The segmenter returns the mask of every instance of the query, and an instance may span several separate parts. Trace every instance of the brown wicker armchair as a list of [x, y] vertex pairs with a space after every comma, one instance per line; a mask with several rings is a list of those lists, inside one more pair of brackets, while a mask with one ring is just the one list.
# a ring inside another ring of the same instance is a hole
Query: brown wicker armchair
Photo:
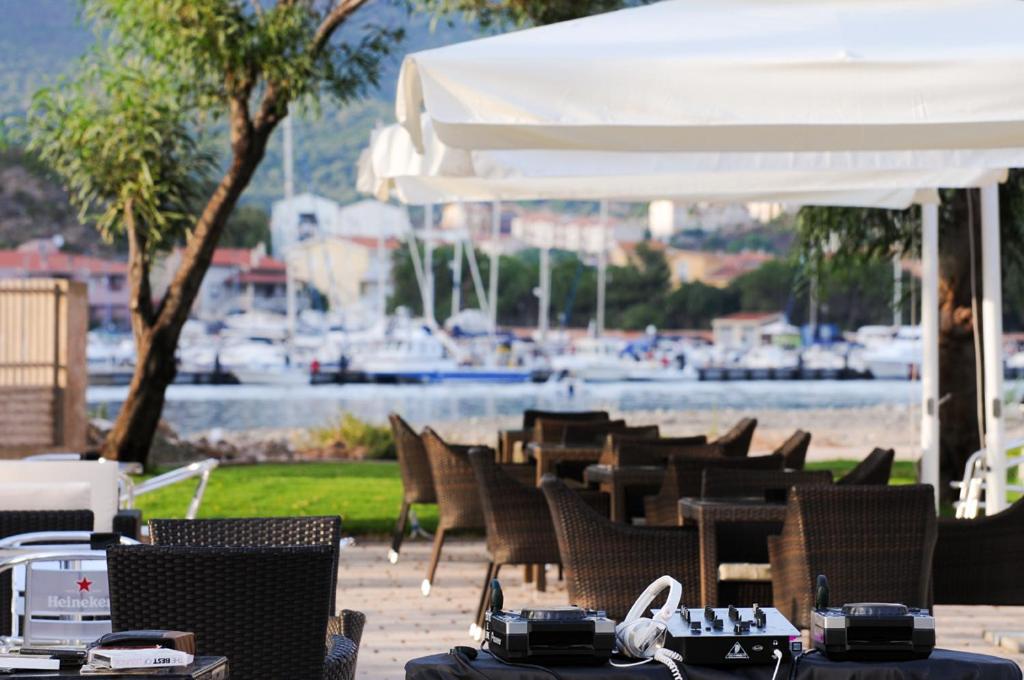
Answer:
[[[493, 450], [486, 447], [474, 447], [446, 443], [435, 431], [428, 427], [423, 431], [422, 438], [435, 482], [439, 515], [439, 520], [434, 539], [433, 549], [426, 576], [420, 586], [424, 596], [429, 595], [446, 536], [452, 531], [471, 530], [485, 530], [485, 524], [476, 477], [468, 458], [470, 447], [488, 451], [493, 455]], [[517, 467], [531, 468], [525, 465]]]
[[768, 540], [775, 606], [797, 626], [808, 628], [815, 578], [819, 573], [828, 576], [833, 602], [900, 602], [912, 606], [928, 606], [933, 552], [936, 540], [936, 520], [932, 487], [927, 485], [846, 488], [834, 486], [798, 486], [790, 494], [783, 531]]
[[694, 455], [720, 455], [720, 448], [707, 446], [706, 436], [661, 438], [649, 437], [638, 437], [629, 434], [611, 433], [606, 438], [599, 462], [616, 467], [630, 465], [664, 465], [670, 458]]
[[646, 497], [644, 501], [646, 523], [651, 526], [678, 526], [678, 500], [684, 497], [700, 497], [703, 471], [711, 467], [720, 468], [750, 470], [781, 470], [784, 462], [780, 454], [739, 458], [727, 458], [717, 454], [706, 457], [675, 457], [669, 462], [666, 474], [658, 494]]
[[870, 454], [855, 467], [835, 483], [841, 485], [888, 485], [895, 454], [893, 449], [887, 449], [875, 448]]
[[389, 419], [396, 446], [396, 450], [403, 487], [403, 495], [401, 507], [396, 523], [388, 556], [390, 563], [397, 563], [401, 547], [403, 541], [412, 504], [431, 504], [437, 502], [431, 470], [422, 439], [405, 420], [395, 413], [390, 413]]
[[727, 469], [719, 467], [707, 467], [702, 474], [701, 498], [726, 498], [749, 497], [764, 498], [772, 494], [784, 495], [788, 489], [794, 486], [819, 485], [832, 485], [832, 471], [790, 471], [775, 469]]
[[792, 470], [803, 470], [811, 438], [811, 434], [802, 430], [798, 429], [772, 453], [781, 454], [784, 458], [786, 468]]
[[[518, 480], [507, 472], [508, 467], [497, 464], [488, 450], [474, 449], [469, 452], [469, 458], [478, 482], [481, 504], [486, 525], [487, 545], [490, 559], [476, 614], [474, 634], [482, 628], [484, 615], [490, 601], [490, 581], [497, 578], [501, 567], [507, 565], [536, 565], [557, 564], [561, 562], [558, 545], [544, 493], [534, 486]], [[596, 491], [580, 490], [580, 494], [590, 506], [607, 516], [608, 500], [606, 495]]]
[[546, 444], [562, 444], [566, 442], [566, 431], [572, 428], [574, 437], [577, 442], [581, 440], [588, 443], [592, 441], [599, 443], [603, 441], [606, 435], [613, 432], [623, 431], [627, 428], [625, 420], [614, 420], [587, 422], [541, 418], [536, 421], [533, 430], [533, 441]]
[[723, 455], [731, 457], [740, 457], [748, 455], [752, 440], [753, 434], [758, 422], [755, 418], [744, 418], [739, 421], [728, 431], [713, 442], [723, 448]]
[[1024, 581], [1020, 576], [1020, 565], [1024, 557], [1024, 499], [1020, 499], [1001, 513], [971, 520], [940, 518], [937, 525], [937, 539], [933, 563], [934, 600], [936, 604], [985, 605], [1024, 605]]
[[700, 583], [699, 546], [697, 532], [693, 529], [636, 527], [612, 522], [599, 514], [563, 483], [552, 475], [545, 475], [541, 485], [549, 506], [565, 571], [569, 601], [580, 606], [605, 610], [611, 618], [621, 621], [639, 594], [655, 579], [666, 574], [678, 579], [683, 585], [683, 602], [699, 603]]

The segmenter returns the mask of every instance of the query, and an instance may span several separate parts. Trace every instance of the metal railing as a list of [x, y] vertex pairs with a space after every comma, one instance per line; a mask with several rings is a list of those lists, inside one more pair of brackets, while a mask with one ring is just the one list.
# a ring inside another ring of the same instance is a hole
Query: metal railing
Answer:
[[136, 484], [130, 477], [122, 476], [123, 483], [121, 505], [122, 509], [130, 509], [134, 507], [135, 499], [139, 496], [194, 478], [199, 479], [185, 515], [185, 519], [196, 519], [212, 472], [219, 464], [218, 459], [210, 458], [203, 461], [196, 462], [154, 477]]
[[[985, 448], [973, 453], [966, 462], [962, 480], [950, 482], [951, 487], [959, 490], [958, 499], [954, 502], [955, 516], [959, 519], [971, 519], [977, 517], [979, 510], [984, 509], [987, 504], [982, 500], [986, 487], [986, 477], [990, 470], [987, 464]], [[1015, 468], [1019, 469], [1018, 476], [1019, 480], [1021, 476], [1020, 470], [1024, 470], [1024, 455], [1008, 457], [1004, 474]], [[1012, 440], [1004, 445], [1006, 451], [1024, 448], [1024, 438]], [[1007, 492], [1024, 493], [1024, 484], [1007, 484]]]

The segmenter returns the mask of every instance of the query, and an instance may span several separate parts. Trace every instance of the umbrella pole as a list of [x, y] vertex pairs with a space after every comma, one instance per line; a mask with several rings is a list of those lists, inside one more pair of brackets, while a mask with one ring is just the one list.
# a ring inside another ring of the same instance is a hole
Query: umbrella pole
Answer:
[[921, 380], [922, 392], [920, 445], [921, 449], [920, 481], [933, 487], [937, 508], [940, 493], [939, 454], [940, 450], [939, 405], [940, 398], [938, 337], [939, 333], [938, 216], [938, 204], [930, 203], [921, 206], [922, 224], [921, 256], [922, 262], [921, 289], [921, 313], [922, 349]]
[[432, 325], [436, 324], [435, 307], [435, 292], [433, 266], [433, 255], [434, 247], [432, 230], [433, 226], [433, 204], [425, 204], [424, 209], [423, 223], [424, 237], [424, 254], [423, 281], [425, 289], [424, 294], [424, 314], [428, 321]]
[[600, 204], [600, 243], [598, 255], [597, 278], [597, 296], [596, 329], [597, 338], [603, 336], [605, 328], [606, 286], [607, 278], [607, 237], [608, 215], [608, 203], [605, 199]]
[[498, 245], [501, 223], [501, 204], [498, 200], [492, 203], [491, 246], [489, 280], [489, 305], [490, 333], [493, 340], [497, 332], [497, 300], [499, 266], [499, 250]]
[[982, 306], [985, 408], [987, 473], [985, 501], [987, 515], [993, 515], [1006, 507], [1006, 458], [1003, 446], [1003, 427], [1002, 412], [1003, 408], [1002, 315], [1000, 228], [998, 184], [990, 184], [981, 188], [982, 266], [983, 299]]

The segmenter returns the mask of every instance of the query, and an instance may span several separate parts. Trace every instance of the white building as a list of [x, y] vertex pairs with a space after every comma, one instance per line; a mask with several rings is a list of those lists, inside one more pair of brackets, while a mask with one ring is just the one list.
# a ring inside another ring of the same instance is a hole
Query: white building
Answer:
[[644, 240], [644, 225], [613, 218], [609, 219], [606, 235], [602, 233], [602, 225], [598, 216], [586, 216], [540, 211], [524, 213], [513, 218], [511, 226], [511, 236], [531, 247], [560, 249], [590, 254], [598, 253], [603, 246], [609, 250], [617, 243], [634, 243]]
[[295, 196], [289, 201], [284, 200], [275, 202], [272, 208], [271, 221], [272, 249], [275, 256], [281, 257], [297, 243], [317, 238], [331, 236], [349, 238], [399, 238], [411, 228], [407, 212], [404, 208], [372, 200], [366, 200], [343, 206], [329, 199], [307, 193]]

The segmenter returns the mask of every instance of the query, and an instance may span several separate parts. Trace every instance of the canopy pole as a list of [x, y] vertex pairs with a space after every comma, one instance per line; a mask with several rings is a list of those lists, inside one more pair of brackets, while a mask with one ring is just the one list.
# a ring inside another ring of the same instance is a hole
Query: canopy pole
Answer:
[[921, 286], [921, 316], [922, 348], [921, 381], [922, 391], [920, 441], [921, 450], [920, 479], [921, 483], [933, 485], [937, 510], [940, 496], [940, 482], [939, 459], [940, 453], [939, 402], [940, 397], [939, 376], [939, 284], [938, 261], [939, 256], [938, 215], [938, 204], [930, 203], [921, 205], [922, 227], [921, 256], [922, 263]]
[[463, 242], [461, 238], [455, 240], [453, 253], [452, 268], [452, 289], [451, 316], [458, 314], [461, 309], [462, 270], [463, 248]]
[[472, 241], [468, 233], [463, 240], [466, 257], [469, 267], [474, 289], [478, 302], [479, 309], [490, 318], [489, 300], [486, 298], [478, 263], [476, 257], [476, 252]]
[[425, 204], [424, 209], [423, 221], [424, 239], [424, 256], [423, 279], [425, 288], [424, 307], [424, 315], [432, 326], [436, 324], [435, 307], [435, 291], [433, 267], [433, 255], [434, 247], [432, 230], [433, 226], [433, 204]]
[[489, 305], [490, 333], [493, 339], [497, 333], [497, 322], [499, 255], [498, 243], [500, 234], [501, 222], [501, 201], [494, 201], [492, 207], [490, 268], [489, 273]]
[[407, 241], [410, 251], [410, 257], [412, 261], [414, 273], [420, 294], [424, 318], [427, 316], [428, 303], [426, 293], [426, 283], [423, 270], [423, 266], [420, 257], [419, 250], [416, 244], [416, 240], [414, 231], [410, 229], [407, 233]]
[[546, 344], [549, 325], [550, 285], [550, 249], [547, 247], [543, 247], [540, 252], [540, 273], [538, 328], [538, 337], [541, 344]]
[[385, 237], [382, 230], [378, 232], [377, 245], [377, 304], [380, 318], [385, 318], [387, 310], [387, 281], [386, 262]]
[[1006, 460], [1003, 437], [1003, 372], [1002, 349], [1003, 333], [1002, 314], [1000, 222], [998, 184], [990, 184], [981, 188], [982, 268], [982, 280], [983, 288], [982, 307], [986, 441], [987, 472], [985, 501], [987, 515], [993, 515], [1006, 507]]
[[597, 269], [597, 296], [596, 333], [597, 337], [603, 337], [605, 326], [606, 287], [607, 275], [607, 237], [608, 215], [608, 201], [603, 199], [600, 203], [600, 240]]

